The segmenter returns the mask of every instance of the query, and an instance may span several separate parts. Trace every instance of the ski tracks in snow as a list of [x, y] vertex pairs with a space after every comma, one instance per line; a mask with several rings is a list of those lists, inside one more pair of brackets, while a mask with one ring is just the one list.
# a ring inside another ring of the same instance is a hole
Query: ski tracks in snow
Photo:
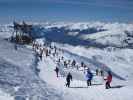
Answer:
[[[65, 100], [73, 99], [74, 100], [86, 100], [88, 98], [90, 100], [97, 100], [95, 99], [103, 100], [102, 92], [100, 90], [105, 87], [102, 84], [100, 87], [100, 85], [89, 87], [86, 86], [86, 81], [73, 80], [71, 84], [71, 87], [70, 88], [66, 88], [65, 85], [65, 77], [61, 77], [60, 75], [58, 79], [55, 74], [54, 69], [56, 65], [52, 59], [48, 57], [49, 58], [44, 58], [43, 61], [42, 60], [39, 64], [39, 67], [41, 71], [40, 74], [40, 78], [56, 89], [60, 91], [61, 95], [63, 96]], [[98, 89], [99, 88], [101, 89]], [[102, 99], [99, 99], [100, 98]]]

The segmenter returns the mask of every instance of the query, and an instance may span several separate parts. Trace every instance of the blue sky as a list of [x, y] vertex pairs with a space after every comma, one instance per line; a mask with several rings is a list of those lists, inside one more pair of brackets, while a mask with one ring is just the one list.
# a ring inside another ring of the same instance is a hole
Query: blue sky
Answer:
[[15, 20], [21, 20], [40, 21], [106, 21], [110, 22], [114, 21], [123, 22], [132, 22], [133, 20], [133, 0], [0, 0], [0, 22], [9, 22]]

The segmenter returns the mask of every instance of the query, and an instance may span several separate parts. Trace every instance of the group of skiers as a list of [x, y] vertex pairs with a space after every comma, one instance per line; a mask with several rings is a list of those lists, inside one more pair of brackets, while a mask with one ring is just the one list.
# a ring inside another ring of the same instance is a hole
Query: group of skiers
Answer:
[[51, 54], [51, 50], [46, 47], [45, 47], [40, 44], [36, 42], [35, 41], [32, 45], [33, 50], [35, 51], [40, 59], [41, 61], [42, 59], [43, 54], [45, 54], [46, 58], [47, 57]]
[[[92, 84], [93, 76], [94, 76], [90, 69], [88, 67], [86, 75], [87, 86], [91, 86]], [[108, 74], [106, 78], [103, 79], [106, 81], [105, 86], [106, 90], [107, 89], [111, 88], [110, 84], [112, 80], [112, 75], [111, 71], [108, 71]], [[69, 72], [66, 77], [66, 87], [70, 87], [70, 83], [72, 80], [72, 74]], [[55, 71], [58, 78], [59, 71], [59, 68], [57, 67], [56, 66]]]
[[96, 69], [96, 75], [99, 76], [104, 76], [104, 72], [101, 68], [101, 71], [100, 69]]
[[[87, 67], [85, 63], [82, 61], [80, 65], [80, 67], [77, 63], [76, 60], [73, 59], [72, 61], [70, 60], [65, 60], [63, 56], [62, 57], [58, 59], [58, 63], [61, 63], [61, 59], [63, 62], [63, 64], [65, 68], [68, 68], [68, 65], [74, 68], [77, 68], [78, 71], [79, 67], [85, 68], [84, 69], [84, 73], [86, 78], [87, 84], [87, 86], [91, 86], [92, 85], [92, 81], [94, 76], [90, 69], [88, 68]], [[45, 46], [45, 47], [40, 45], [37, 43], [33, 43], [33, 50], [35, 50], [37, 52], [38, 56], [40, 59], [41, 61], [42, 59], [43, 54], [44, 52], [46, 57], [52, 55], [54, 56], [52, 57], [56, 57], [56, 55], [58, 55], [57, 47], [55, 46], [52, 47], [51, 44], [49, 47]], [[108, 75], [106, 79], [103, 80], [106, 80], [105, 86], [107, 90], [108, 89], [111, 88], [110, 84], [112, 80], [112, 75], [111, 71], [108, 71]], [[70, 87], [70, 84], [72, 80], [72, 74], [69, 72], [66, 77], [66, 87]], [[102, 70], [96, 69], [96, 73], [97, 77], [99, 75], [104, 76], [104, 71]], [[60, 69], [59, 71], [59, 66], [55, 66], [57, 67], [53, 70], [56, 72], [56, 76], [59, 77], [59, 73]], [[52, 54], [51, 51], [54, 51]], [[86, 69], [86, 67], [87, 68], [87, 72]], [[86, 71], [86, 75], [85, 73]]]

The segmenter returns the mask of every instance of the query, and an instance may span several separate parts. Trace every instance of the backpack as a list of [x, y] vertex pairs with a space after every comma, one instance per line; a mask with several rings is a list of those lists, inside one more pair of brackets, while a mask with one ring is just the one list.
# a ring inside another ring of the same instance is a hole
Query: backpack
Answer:
[[87, 81], [88, 80], [92, 80], [93, 76], [94, 75], [90, 72], [86, 74]]

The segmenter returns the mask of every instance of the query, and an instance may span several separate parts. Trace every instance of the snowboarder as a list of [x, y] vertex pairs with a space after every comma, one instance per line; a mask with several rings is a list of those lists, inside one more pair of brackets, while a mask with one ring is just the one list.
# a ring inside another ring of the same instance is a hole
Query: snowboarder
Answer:
[[93, 76], [92, 72], [88, 69], [87, 70], [86, 78], [87, 80], [87, 86], [91, 86], [92, 85], [91, 81], [92, 81]]
[[112, 75], [111, 71], [108, 71], [108, 75], [106, 79], [104, 80], [106, 80], [105, 87], [107, 89], [111, 88], [110, 84], [112, 81]]
[[54, 71], [56, 72], [56, 76], [58, 77], [59, 69], [57, 66]]
[[72, 76], [70, 72], [69, 72], [66, 78], [67, 84], [66, 82], [66, 87], [70, 87], [70, 81], [72, 81]]

